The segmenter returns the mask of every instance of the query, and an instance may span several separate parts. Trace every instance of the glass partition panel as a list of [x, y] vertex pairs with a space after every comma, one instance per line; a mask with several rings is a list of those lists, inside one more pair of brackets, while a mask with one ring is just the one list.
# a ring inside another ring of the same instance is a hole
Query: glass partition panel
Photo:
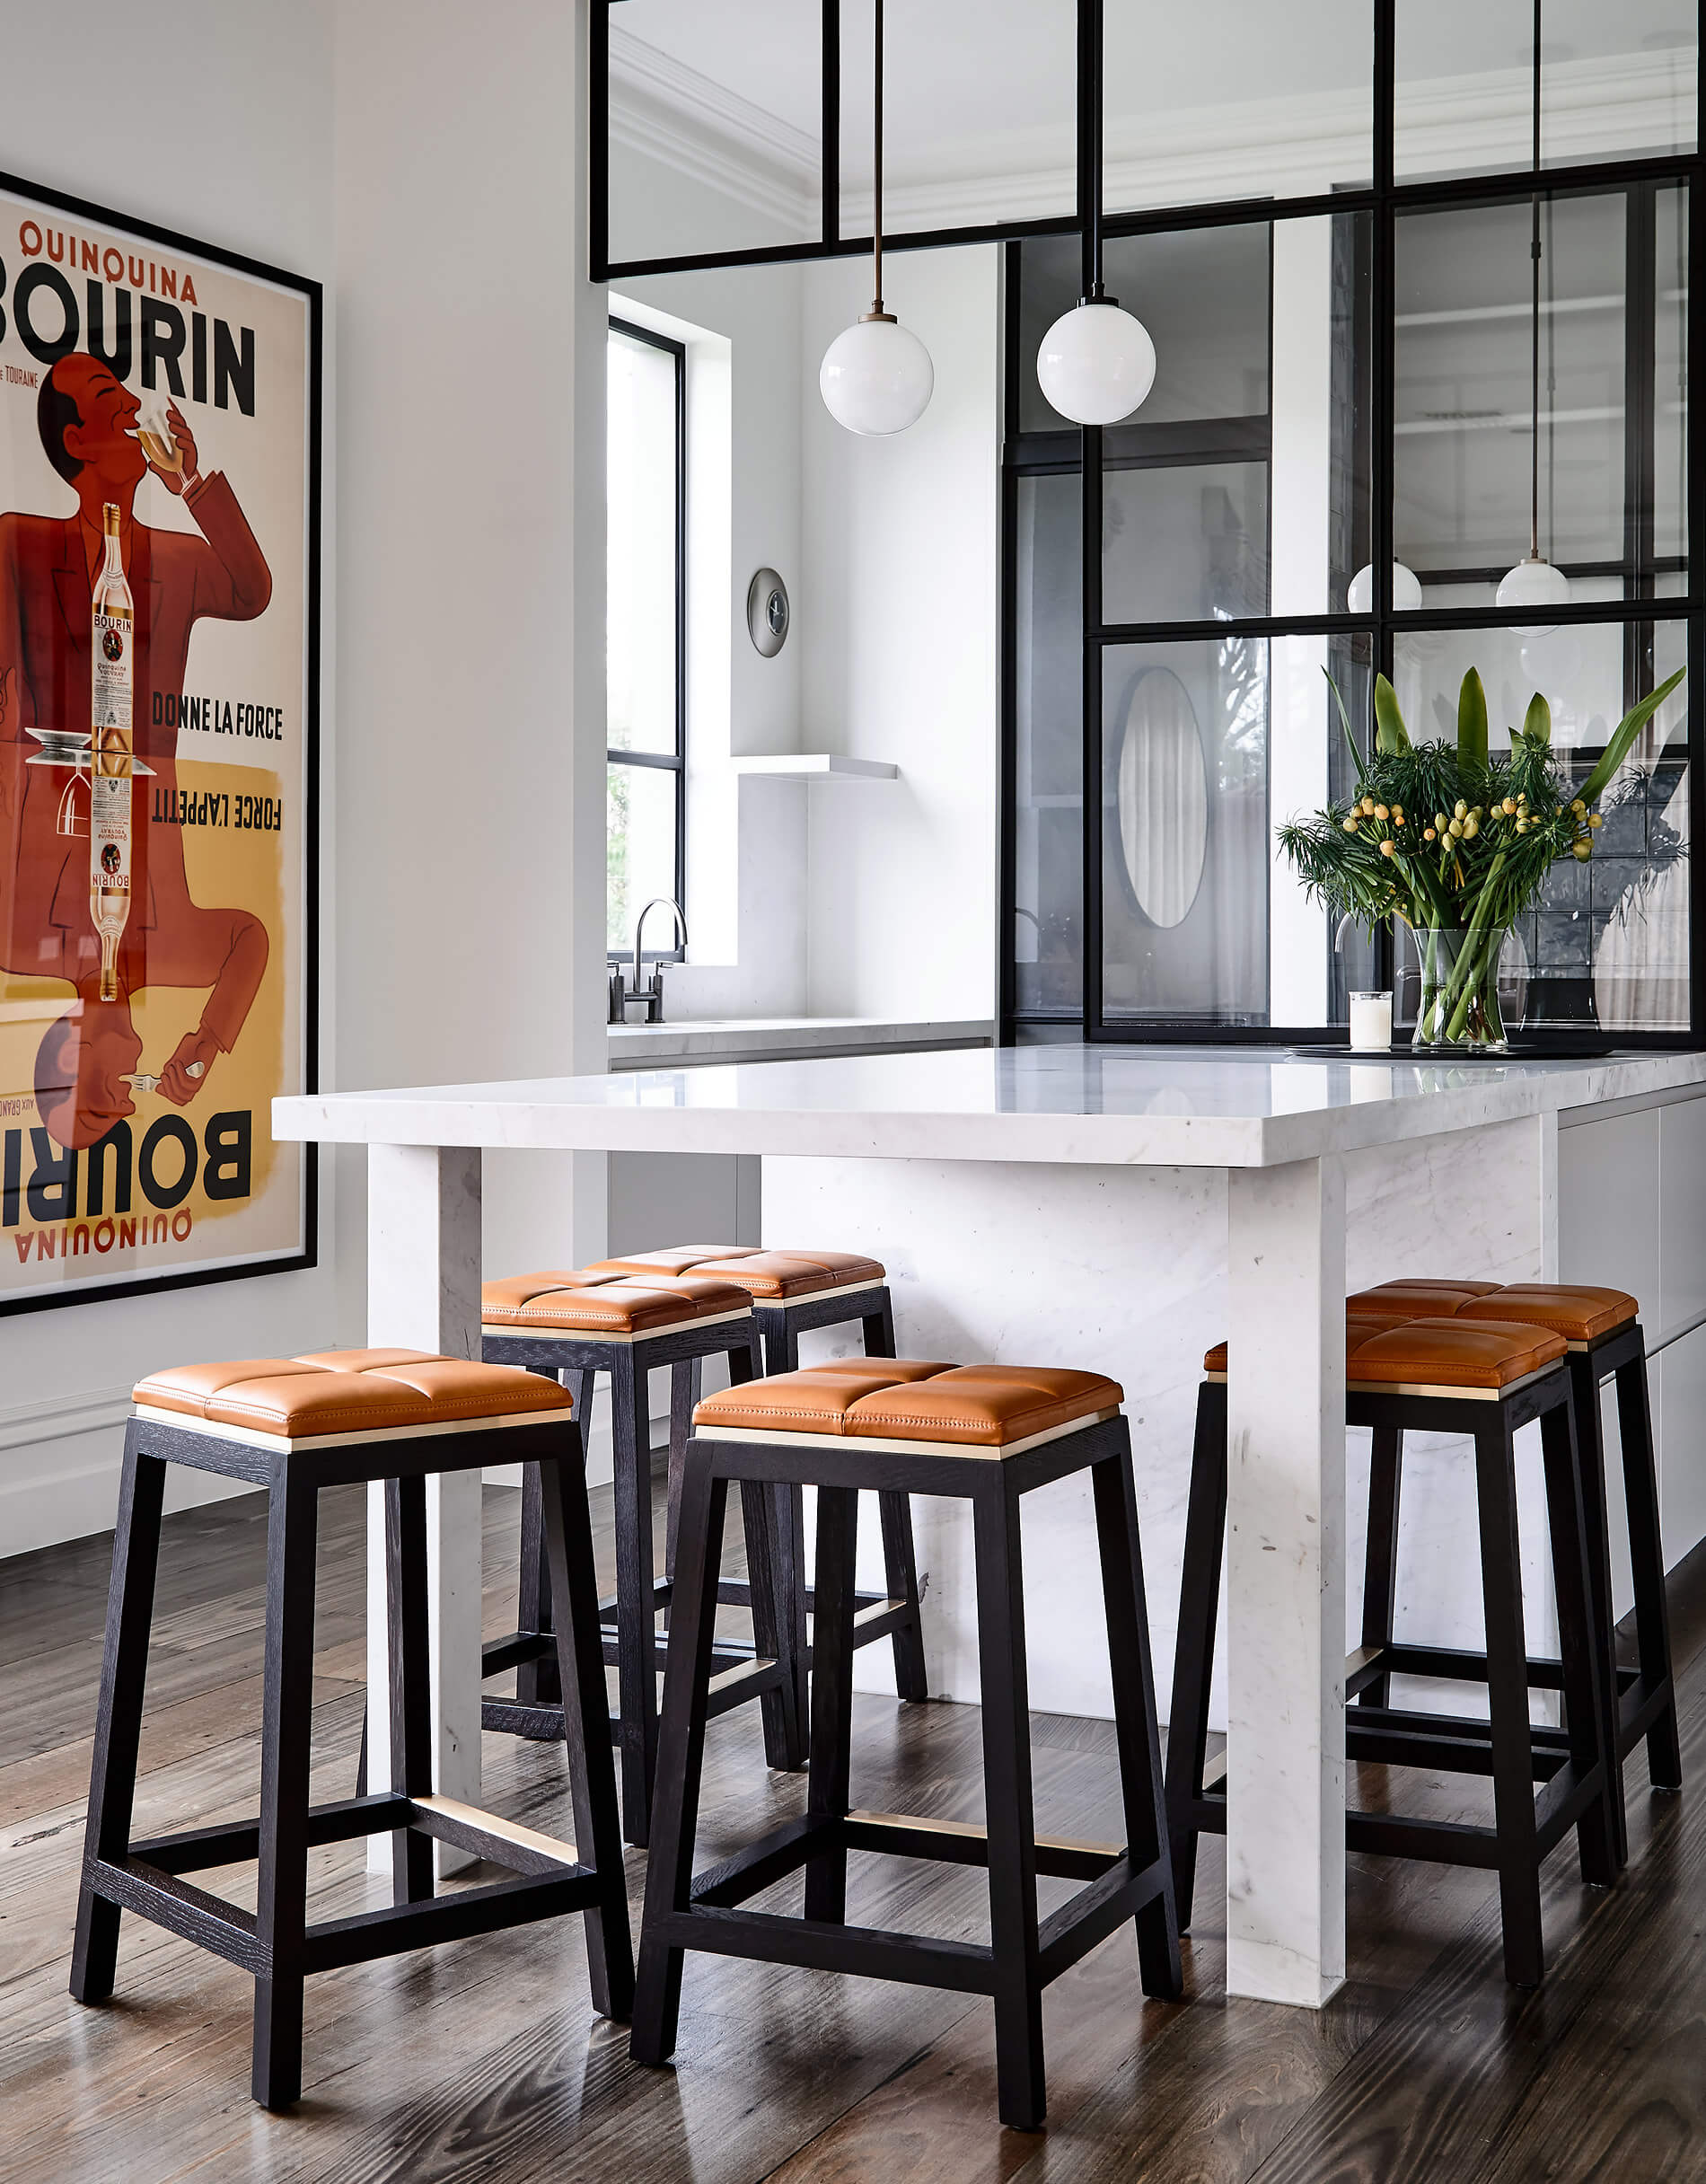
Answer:
[[1678, 189], [1640, 184], [1625, 190], [1543, 199], [1537, 438], [1529, 199], [1408, 214], [1396, 222], [1394, 537], [1397, 558], [1421, 579], [1424, 605], [1491, 604], [1501, 575], [1528, 553], [1537, 450], [1538, 549], [1590, 597], [1650, 594], [1654, 575], [1683, 567], [1686, 525], [1685, 213]]
[[[1603, 819], [1589, 861], [1560, 860], [1537, 906], [1519, 921], [1505, 970], [1514, 983], [1522, 1028], [1593, 1028], [1595, 1006], [1600, 1029], [1665, 1031], [1688, 1027], [1687, 813], [1686, 684], [1661, 709], [1599, 803]], [[1649, 690], [1684, 663], [1686, 624], [1578, 625], [1528, 638], [1509, 629], [1403, 634], [1396, 638], [1394, 681], [1413, 738], [1455, 737], [1458, 691], [1465, 669], [1475, 665], [1487, 691], [1491, 748], [1505, 751], [1536, 689], [1552, 707], [1553, 745], [1564, 754], [1573, 785], [1584, 783], [1637, 690]]]
[[[1544, 0], [1541, 92], [1543, 165], [1560, 166], [1693, 151], [1696, 142], [1697, 7], [1687, 0]], [[1532, 167], [1533, 97], [1533, 0], [1398, 0], [1394, 156], [1397, 179], [1407, 181]]]
[[822, 231], [821, 13], [815, 5], [791, 6], [779, 25], [776, 10], [761, 0], [625, 0], [610, 11], [610, 259], [618, 263], [815, 241]]
[[1186, 8], [1112, 5], [1105, 10], [1104, 191], [1109, 213], [1230, 198], [1312, 195], [1343, 187], [1367, 187], [1372, 178], [1373, 8], [1364, 0], [1200, 0]]
[[[1077, 207], [1077, 0], [930, 0], [928, 5], [895, 5], [884, 9], [884, 230], [893, 235], [1075, 215]], [[872, 225], [874, 0], [840, 0], [840, 222], [843, 235], [868, 236]]]
[[1103, 652], [1104, 1016], [1108, 1022], [1308, 1027], [1346, 1021], [1348, 991], [1372, 982], [1374, 952], [1367, 936], [1346, 929], [1306, 896], [1274, 840], [1273, 826], [1347, 794], [1354, 772], [1323, 671], [1332, 674], [1353, 721], [1367, 720], [1371, 655], [1369, 639], [1309, 635], [1264, 639], [1218, 638], [1112, 646]]
[[1016, 758], [1014, 787], [1014, 1004], [1020, 1017], [1078, 1016], [1082, 1007], [1082, 670], [1080, 481], [1076, 474], [1044, 474], [1016, 480], [1014, 687]]
[[1109, 466], [1104, 472], [1103, 504], [1104, 612], [1109, 622], [1209, 621], [1265, 614], [1268, 592], [1268, 474], [1266, 462], [1183, 464], [1164, 462], [1138, 467]]

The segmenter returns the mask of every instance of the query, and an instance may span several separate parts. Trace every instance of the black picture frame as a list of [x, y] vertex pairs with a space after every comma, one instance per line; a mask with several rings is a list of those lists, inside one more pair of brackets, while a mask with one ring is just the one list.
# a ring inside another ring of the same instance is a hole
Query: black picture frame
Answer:
[[[297, 294], [306, 305], [306, 406], [304, 454], [303, 932], [302, 1091], [318, 1091], [320, 1058], [321, 634], [324, 293], [321, 281], [156, 223], [1, 170], [0, 189], [63, 215]], [[304, 1271], [319, 1265], [321, 1164], [319, 1145], [311, 1140], [302, 1146], [300, 1242], [296, 1247], [234, 1264], [176, 1268], [25, 1296], [0, 1298], [0, 1318]]]

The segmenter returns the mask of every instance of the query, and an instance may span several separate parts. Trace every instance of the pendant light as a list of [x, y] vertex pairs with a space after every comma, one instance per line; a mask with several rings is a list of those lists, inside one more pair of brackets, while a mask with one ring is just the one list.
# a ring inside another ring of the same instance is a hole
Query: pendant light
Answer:
[[1153, 340], [1143, 324], [1104, 293], [1103, 279], [1103, 102], [1101, 95], [1103, 46], [1103, 0], [1079, 0], [1079, 80], [1094, 82], [1099, 89], [1080, 151], [1079, 200], [1086, 224], [1084, 292], [1077, 305], [1056, 320], [1043, 338], [1037, 357], [1038, 379], [1044, 396], [1059, 414], [1082, 426], [1112, 425], [1131, 414], [1148, 397], [1156, 377], [1156, 357]]
[[[1423, 603], [1421, 582], [1411, 569], [1395, 559], [1392, 565], [1392, 606], [1396, 612], [1418, 611]], [[1374, 603], [1374, 570], [1371, 563], [1356, 571], [1347, 589], [1347, 612], [1357, 614], [1372, 613]]]
[[[1539, 553], [1539, 393], [1541, 268], [1542, 254], [1540, 207], [1541, 136], [1542, 0], [1534, 0], [1533, 170], [1531, 251], [1532, 290], [1531, 332], [1531, 529], [1529, 555], [1512, 568], [1502, 579], [1495, 594], [1498, 606], [1508, 609], [1555, 607], [1568, 603], [1571, 592], [1567, 576]], [[1548, 635], [1554, 625], [1517, 626], [1516, 634], [1527, 638]]]
[[884, 69], [884, 0], [875, 0], [874, 258], [874, 300], [872, 309], [831, 343], [820, 367], [820, 390], [827, 409], [841, 426], [860, 436], [879, 436], [899, 433], [914, 424], [930, 402], [934, 383], [933, 364], [926, 346], [884, 309], [882, 289], [882, 228]]

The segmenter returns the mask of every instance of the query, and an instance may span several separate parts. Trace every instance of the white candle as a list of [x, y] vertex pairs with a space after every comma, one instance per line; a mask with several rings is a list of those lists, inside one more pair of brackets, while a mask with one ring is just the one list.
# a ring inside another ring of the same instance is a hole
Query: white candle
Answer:
[[1392, 993], [1388, 991], [1353, 991], [1350, 997], [1350, 1045], [1354, 1050], [1387, 1051], [1392, 1045]]

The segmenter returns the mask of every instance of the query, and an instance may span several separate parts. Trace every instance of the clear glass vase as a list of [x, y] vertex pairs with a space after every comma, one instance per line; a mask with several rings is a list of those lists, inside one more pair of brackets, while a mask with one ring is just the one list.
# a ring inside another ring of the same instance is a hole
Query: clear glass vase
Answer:
[[1499, 994], [1499, 969], [1508, 929], [1501, 927], [1417, 930], [1414, 938], [1420, 966], [1412, 1049], [1428, 1053], [1500, 1053], [1508, 1051]]

